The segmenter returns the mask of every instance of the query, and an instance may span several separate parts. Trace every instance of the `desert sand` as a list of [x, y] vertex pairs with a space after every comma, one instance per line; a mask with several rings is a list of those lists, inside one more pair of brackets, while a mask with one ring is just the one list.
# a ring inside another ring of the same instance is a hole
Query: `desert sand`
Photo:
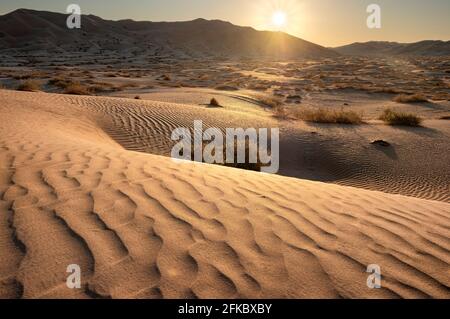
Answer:
[[[327, 183], [286, 176], [265, 174], [203, 163], [175, 162], [164, 155], [169, 148], [168, 133], [175, 127], [189, 125], [193, 119], [202, 118], [207, 125], [276, 126], [278, 122], [262, 108], [211, 109], [183, 98], [178, 101], [163, 101], [165, 96], [139, 100], [129, 98], [80, 96], [0, 90], [0, 298], [315, 298], [450, 298], [450, 207], [448, 193], [448, 171], [442, 170], [443, 178], [434, 178], [445, 164], [438, 153], [449, 133], [444, 121], [427, 121], [428, 130], [421, 133], [402, 131], [376, 124], [361, 128], [351, 134], [338, 127], [327, 130], [302, 123], [293, 125], [284, 136], [302, 147], [313, 129], [318, 140], [325, 134], [353, 137], [366, 145], [379, 134], [398, 137], [398, 162], [405, 172], [393, 177], [371, 162], [371, 156], [390, 157], [378, 150], [366, 151], [366, 172], [343, 175], [343, 183], [367, 176], [352, 185], [367, 189], [338, 185], [339, 179]], [[79, 264], [82, 270], [82, 289], [68, 289], [66, 285], [68, 264]], [[381, 289], [368, 289], [366, 268], [370, 264], [381, 265], [383, 285]], [[424, 155], [402, 160], [409, 154], [417, 154], [408, 143], [429, 146]], [[422, 167], [429, 163], [431, 177], [417, 178], [416, 167]], [[392, 178], [399, 194], [380, 193], [379, 188], [389, 189]], [[329, 143], [316, 140], [316, 149], [327, 150]], [[354, 140], [345, 140], [351, 150], [358, 150]], [[427, 139], [431, 133], [437, 142], [433, 149]], [[328, 171], [315, 171], [326, 182]], [[288, 171], [292, 164], [282, 162], [282, 168]], [[410, 137], [421, 135], [415, 143]]]

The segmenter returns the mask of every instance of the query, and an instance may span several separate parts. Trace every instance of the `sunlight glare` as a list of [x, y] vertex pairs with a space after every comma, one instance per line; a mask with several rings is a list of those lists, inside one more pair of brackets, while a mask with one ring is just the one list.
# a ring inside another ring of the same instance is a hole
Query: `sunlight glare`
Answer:
[[287, 17], [285, 12], [281, 11], [275, 11], [272, 17], [272, 22], [276, 27], [281, 28], [285, 26], [287, 21]]

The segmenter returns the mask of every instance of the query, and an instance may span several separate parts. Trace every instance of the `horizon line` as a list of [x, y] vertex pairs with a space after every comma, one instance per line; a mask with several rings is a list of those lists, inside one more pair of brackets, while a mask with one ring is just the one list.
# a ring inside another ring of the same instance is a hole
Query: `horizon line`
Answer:
[[[231, 25], [244, 28], [250, 28], [256, 31], [260, 32], [264, 32], [283, 33], [296, 38], [327, 48], [335, 49], [341, 47], [357, 44], [378, 43], [388, 43], [405, 44], [405, 45], [431, 41], [450, 42], [450, 38], [448, 39], [437, 39], [425, 38], [419, 41], [407, 42], [384, 40], [378, 40], [356, 41], [336, 46], [331, 46], [323, 45], [315, 41], [306, 39], [292, 34], [288, 32], [279, 30], [281, 31], [263, 29], [259, 29], [253, 26], [236, 24], [230, 21], [221, 19], [220, 18], [210, 19], [200, 17], [189, 20], [157, 20], [159, 21], [151, 20], [136, 20], [132, 18], [123, 18], [115, 19], [113, 18], [109, 19], [93, 13], [83, 13], [82, 11], [81, 16], [93, 16], [101, 19], [105, 21], [119, 22], [122, 21], [130, 21], [138, 23], [144, 23], [142, 22], [153, 23], [180, 23], [191, 22], [199, 20], [209, 21], [210, 22], [217, 21], [231, 24]], [[0, 15], [0, 16], [4, 16], [21, 10], [27, 11], [40, 12], [45, 12], [66, 15], [70, 14], [66, 12], [45, 10], [41, 10], [25, 8], [18, 8], [8, 12]]]

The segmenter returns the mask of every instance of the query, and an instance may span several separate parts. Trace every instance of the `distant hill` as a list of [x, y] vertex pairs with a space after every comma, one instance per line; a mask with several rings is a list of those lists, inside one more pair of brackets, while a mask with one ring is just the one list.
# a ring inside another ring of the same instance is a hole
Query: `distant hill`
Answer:
[[66, 26], [67, 15], [53, 12], [19, 9], [0, 17], [0, 53], [11, 54], [50, 53], [54, 54], [72, 52], [102, 53], [107, 51], [120, 53], [158, 55], [170, 55], [184, 57], [220, 56], [225, 57], [261, 57], [291, 59], [309, 57], [313, 58], [330, 57], [340, 55], [334, 51], [281, 32], [258, 31], [249, 27], [240, 27], [227, 22], [216, 20], [210, 21], [201, 19], [185, 22], [137, 22], [132, 20], [110, 21], [91, 15], [82, 16], [82, 28], [69, 30]]
[[346, 55], [375, 56], [398, 56], [402, 55], [411, 56], [443, 56], [450, 55], [450, 41], [438, 41], [428, 40], [415, 43], [405, 44], [406, 43], [388, 42], [374, 42], [376, 41], [361, 43], [355, 43], [335, 48], [333, 49], [338, 53]]

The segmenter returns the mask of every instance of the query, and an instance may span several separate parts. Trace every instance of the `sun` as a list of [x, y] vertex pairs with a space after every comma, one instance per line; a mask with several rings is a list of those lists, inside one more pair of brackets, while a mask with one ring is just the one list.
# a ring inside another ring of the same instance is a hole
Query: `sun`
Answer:
[[287, 16], [285, 12], [280, 10], [276, 11], [275, 11], [272, 16], [272, 22], [274, 26], [278, 28], [282, 28], [286, 26], [287, 20]]

